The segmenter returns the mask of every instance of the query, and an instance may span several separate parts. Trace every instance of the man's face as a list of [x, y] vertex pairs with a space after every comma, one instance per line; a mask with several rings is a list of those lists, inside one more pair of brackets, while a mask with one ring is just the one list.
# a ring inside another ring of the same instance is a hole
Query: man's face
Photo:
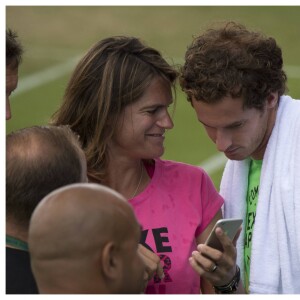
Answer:
[[192, 104], [199, 120], [203, 125], [208, 135], [216, 145], [218, 151], [223, 152], [230, 160], [242, 160], [250, 156], [256, 159], [262, 159], [270, 134], [270, 127], [273, 126], [270, 116], [270, 110], [267, 102], [264, 110], [262, 111], [254, 108], [248, 109], [243, 109], [243, 103], [242, 98], [225, 97], [215, 104], [209, 104], [192, 99]]
[[130, 294], [139, 294], [144, 292], [145, 284], [144, 280], [145, 270], [145, 266], [141, 256], [138, 250], [138, 248], [141, 232], [141, 228], [136, 219], [133, 213], [134, 212], [130, 212], [130, 221], [128, 218], [128, 231], [126, 235], [127, 237], [123, 243], [122, 248], [123, 256], [122, 254], [123, 264], [123, 268], [121, 282], [122, 280], [122, 292]]
[[8, 120], [11, 118], [11, 114], [9, 98], [12, 92], [17, 88], [18, 80], [18, 67], [15, 67], [13, 68], [9, 66], [7, 66], [6, 69], [6, 120]]

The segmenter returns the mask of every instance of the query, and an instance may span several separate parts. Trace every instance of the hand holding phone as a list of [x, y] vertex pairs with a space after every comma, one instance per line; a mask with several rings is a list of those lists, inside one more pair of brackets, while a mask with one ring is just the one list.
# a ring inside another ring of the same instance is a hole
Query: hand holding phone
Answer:
[[242, 219], [221, 219], [216, 222], [216, 223], [209, 236], [205, 243], [207, 245], [218, 250], [223, 252], [223, 247], [221, 243], [215, 233], [216, 228], [219, 227], [225, 232], [228, 237], [229, 237], [232, 241], [235, 236], [243, 221]]

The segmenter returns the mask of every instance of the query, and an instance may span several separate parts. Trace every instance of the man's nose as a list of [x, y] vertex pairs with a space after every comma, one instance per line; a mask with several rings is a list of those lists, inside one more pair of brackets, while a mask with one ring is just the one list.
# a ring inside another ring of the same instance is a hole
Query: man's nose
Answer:
[[232, 143], [230, 134], [224, 130], [218, 130], [217, 132], [216, 139], [215, 143], [218, 151], [223, 152], [224, 152], [230, 147]]
[[6, 120], [12, 119], [11, 118], [11, 111], [9, 99], [7, 96], [6, 103]]

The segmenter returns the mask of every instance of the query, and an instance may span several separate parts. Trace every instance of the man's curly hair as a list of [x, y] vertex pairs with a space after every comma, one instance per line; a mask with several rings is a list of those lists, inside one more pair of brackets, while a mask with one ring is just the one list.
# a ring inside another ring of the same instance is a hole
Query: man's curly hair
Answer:
[[244, 26], [233, 22], [229, 22], [217, 29], [209, 29], [203, 35], [197, 36], [188, 48], [185, 57], [185, 63], [181, 69], [180, 83], [182, 88], [186, 93], [189, 101], [195, 100], [210, 103], [216, 103], [226, 96], [230, 96], [234, 98], [242, 97], [244, 102], [243, 108], [256, 108], [262, 111], [267, 96], [273, 92], [278, 92], [279, 96], [283, 95], [286, 89], [286, 82], [287, 78], [285, 73], [282, 69], [283, 65], [282, 53], [274, 38], [263, 36], [261, 33], [248, 31]]

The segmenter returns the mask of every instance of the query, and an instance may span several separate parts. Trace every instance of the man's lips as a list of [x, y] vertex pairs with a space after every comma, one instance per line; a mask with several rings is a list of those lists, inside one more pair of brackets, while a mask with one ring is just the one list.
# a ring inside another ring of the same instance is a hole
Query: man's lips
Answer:
[[226, 154], [231, 154], [235, 152], [239, 149], [239, 147], [235, 147], [235, 148], [228, 149], [225, 151], [223, 152]]

